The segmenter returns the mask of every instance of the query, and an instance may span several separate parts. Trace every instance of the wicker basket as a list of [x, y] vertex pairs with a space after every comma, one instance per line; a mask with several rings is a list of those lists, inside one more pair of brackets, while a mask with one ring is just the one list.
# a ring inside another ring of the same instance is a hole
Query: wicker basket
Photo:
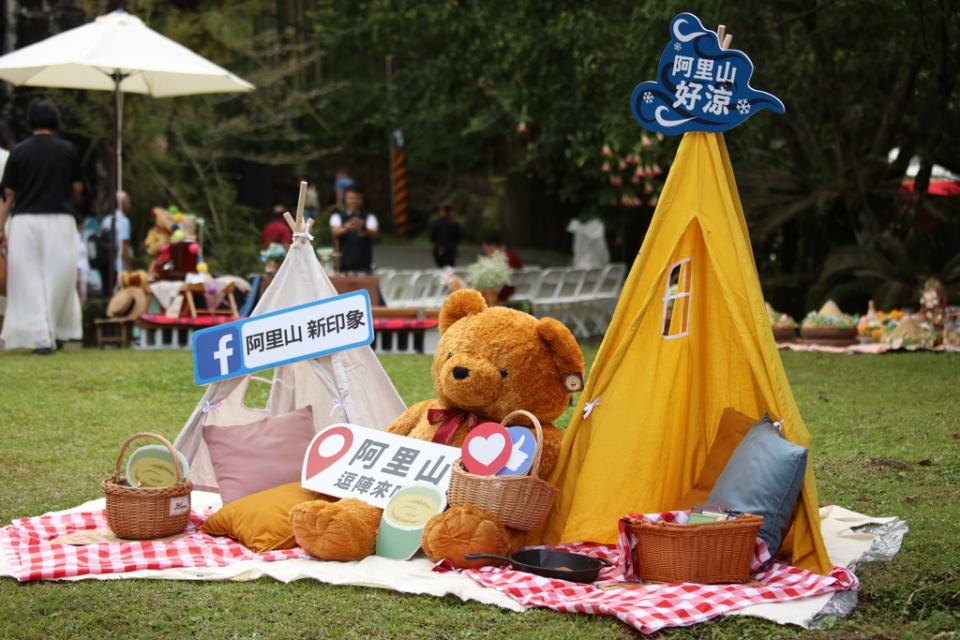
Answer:
[[[167, 439], [157, 434], [142, 432], [130, 436], [122, 445], [116, 461], [114, 474], [103, 481], [101, 487], [106, 496], [106, 507], [108, 524], [117, 537], [127, 539], [153, 539], [180, 533], [185, 529], [189, 519], [192, 484], [188, 479], [183, 478], [177, 453]], [[138, 438], [148, 438], [160, 441], [169, 450], [175, 466], [177, 484], [172, 487], [129, 487], [120, 469], [127, 447]]]
[[509, 420], [519, 415], [526, 416], [535, 427], [536, 451], [532, 465], [527, 476], [481, 476], [470, 473], [463, 467], [462, 460], [458, 459], [453, 466], [450, 484], [447, 493], [450, 506], [469, 504], [484, 510], [495, 517], [505, 526], [524, 531], [535, 529], [544, 521], [558, 490], [538, 476], [543, 443], [542, 427], [538, 419], [528, 411], [516, 410], [504, 417], [501, 422], [505, 427]]
[[762, 516], [746, 514], [738, 518], [717, 522], [691, 525], [664, 522], [628, 521], [628, 527], [636, 537], [636, 545], [633, 551], [638, 575], [643, 582], [691, 582], [709, 584], [746, 582], [750, 577], [750, 568], [757, 535], [763, 523]]

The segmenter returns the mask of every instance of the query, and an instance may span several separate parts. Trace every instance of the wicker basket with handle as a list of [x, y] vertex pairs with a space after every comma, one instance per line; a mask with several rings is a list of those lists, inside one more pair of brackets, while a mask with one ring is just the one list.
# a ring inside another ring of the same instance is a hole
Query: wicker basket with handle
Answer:
[[544, 521], [558, 490], [539, 476], [539, 468], [543, 445], [543, 434], [540, 422], [533, 414], [523, 410], [516, 410], [504, 417], [500, 424], [507, 426], [509, 420], [520, 415], [527, 417], [533, 423], [536, 445], [536, 451], [532, 465], [526, 476], [481, 476], [468, 472], [459, 459], [454, 463], [447, 495], [450, 506], [469, 504], [482, 509], [498, 519], [505, 526], [524, 531], [535, 529]]
[[[187, 527], [190, 511], [190, 498], [192, 483], [183, 477], [178, 455], [169, 441], [161, 435], [145, 432], [131, 435], [122, 445], [116, 461], [114, 474], [103, 481], [101, 487], [106, 497], [106, 508], [108, 524], [117, 537], [127, 539], [153, 539], [180, 533]], [[128, 485], [121, 471], [121, 466], [126, 450], [131, 443], [141, 438], [158, 440], [169, 450], [176, 474], [176, 484], [171, 487], [132, 487]]]
[[629, 520], [627, 525], [636, 538], [636, 545], [633, 551], [638, 575], [643, 582], [691, 582], [709, 584], [746, 582], [750, 577], [750, 567], [757, 535], [763, 523], [762, 516], [745, 514], [737, 518], [723, 521], [700, 524], [680, 524], [661, 521], [652, 523], [645, 520]]

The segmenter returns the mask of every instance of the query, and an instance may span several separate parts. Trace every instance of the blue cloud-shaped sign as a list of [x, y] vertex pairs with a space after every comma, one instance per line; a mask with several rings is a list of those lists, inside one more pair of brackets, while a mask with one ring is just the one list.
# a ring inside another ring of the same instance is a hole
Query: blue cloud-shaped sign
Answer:
[[671, 40], [663, 51], [658, 65], [657, 80], [643, 82], [636, 86], [631, 97], [631, 111], [642, 128], [671, 135], [692, 131], [722, 132], [735, 127], [759, 110], [768, 109], [778, 114], [784, 113], [784, 104], [774, 95], [753, 89], [749, 84], [754, 65], [743, 51], [721, 48], [717, 34], [705, 28], [699, 19], [691, 13], [679, 13], [670, 23]]

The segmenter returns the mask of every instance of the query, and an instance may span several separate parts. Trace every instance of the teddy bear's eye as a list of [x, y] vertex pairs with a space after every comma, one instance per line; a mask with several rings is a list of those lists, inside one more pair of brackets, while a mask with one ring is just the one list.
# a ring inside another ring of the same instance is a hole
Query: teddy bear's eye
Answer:
[[453, 354], [452, 352], [448, 352], [446, 359], [449, 360], [451, 357], [452, 359]]
[[499, 372], [501, 378], [506, 378], [508, 375], [508, 371], [505, 369], [500, 369]]

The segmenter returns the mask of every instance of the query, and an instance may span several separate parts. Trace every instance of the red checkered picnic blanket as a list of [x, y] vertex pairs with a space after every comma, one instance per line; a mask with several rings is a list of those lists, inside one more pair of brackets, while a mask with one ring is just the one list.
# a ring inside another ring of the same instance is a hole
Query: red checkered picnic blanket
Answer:
[[[628, 581], [624, 573], [626, 565], [619, 547], [587, 543], [575, 543], [551, 548], [602, 558], [614, 565], [601, 571], [598, 582], [586, 584], [546, 578], [504, 567], [486, 567], [462, 571], [481, 585], [498, 590], [523, 605], [549, 608], [561, 612], [612, 616], [647, 635], [667, 627], [689, 626], [754, 604], [780, 602], [810, 597], [836, 591], [856, 589], [859, 584], [855, 575], [846, 568], [835, 566], [828, 576], [823, 576], [777, 561], [767, 564], [770, 555], [761, 540], [754, 551], [754, 582], [743, 584], [713, 585], [688, 583], [668, 584], [641, 584]], [[686, 512], [665, 512], [661, 514], [630, 515], [634, 518], [685, 520]], [[434, 570], [445, 571], [450, 569], [441, 563]], [[628, 542], [621, 531], [621, 544]]]
[[[691, 625], [754, 604], [793, 600], [858, 587], [858, 579], [848, 570], [838, 566], [826, 577], [775, 561], [754, 575], [755, 583], [728, 585], [674, 584], [638, 584], [626, 582], [617, 547], [584, 543], [560, 546], [555, 548], [600, 557], [615, 565], [601, 572], [601, 581], [592, 585], [544, 578], [506, 568], [488, 567], [463, 572], [482, 585], [499, 590], [525, 606], [541, 606], [559, 611], [613, 616], [646, 634], [666, 627]], [[108, 528], [104, 509], [19, 519], [0, 530], [0, 547], [6, 555], [15, 577], [20, 581], [47, 580], [149, 569], [222, 566], [241, 560], [258, 559], [269, 561], [308, 557], [300, 548], [257, 554], [228, 538], [210, 536], [195, 529], [205, 517], [193, 511], [185, 536], [166, 541], [124, 541], [77, 546], [55, 542], [56, 538], [70, 533]], [[761, 542], [756, 551], [755, 563], [759, 565], [769, 556]], [[666, 513], [651, 517], [674, 517]]]
[[205, 517], [192, 510], [185, 536], [170, 540], [155, 540], [108, 542], [83, 545], [74, 545], [56, 542], [56, 538], [70, 533], [108, 528], [105, 510], [98, 510], [46, 515], [16, 520], [0, 530], [0, 547], [5, 554], [17, 581], [52, 580], [96, 574], [120, 573], [145, 569], [165, 569], [185, 567], [219, 567], [241, 560], [256, 559], [271, 561], [308, 556], [299, 548], [257, 554], [229, 538], [211, 536], [197, 530]]

